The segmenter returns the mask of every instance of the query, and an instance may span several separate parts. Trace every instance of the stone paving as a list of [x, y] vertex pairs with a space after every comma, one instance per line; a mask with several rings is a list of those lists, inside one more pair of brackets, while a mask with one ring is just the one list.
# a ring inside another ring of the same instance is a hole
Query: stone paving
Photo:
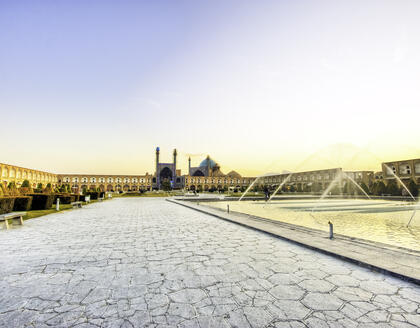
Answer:
[[93, 204], [81, 209], [55, 214], [25, 222], [24, 227], [0, 232], [0, 327], [7, 327], [272, 327], [420, 327], [420, 287], [404, 281], [386, 276], [287, 242], [257, 231], [252, 230], [155, 198], [126, 198]]

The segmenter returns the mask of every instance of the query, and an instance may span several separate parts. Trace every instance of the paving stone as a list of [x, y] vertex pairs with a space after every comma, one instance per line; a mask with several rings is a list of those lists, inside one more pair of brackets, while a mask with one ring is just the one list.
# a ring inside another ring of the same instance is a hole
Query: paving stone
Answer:
[[274, 314], [276, 318], [288, 320], [301, 320], [305, 318], [311, 311], [304, 305], [300, 301], [282, 300], [276, 300], [273, 304], [268, 306], [269, 311]]
[[183, 303], [196, 303], [200, 301], [206, 297], [206, 295], [203, 290], [199, 289], [191, 289], [188, 288], [181, 290], [174, 293], [170, 294], [170, 298], [176, 302]]
[[278, 299], [295, 300], [299, 300], [304, 294], [305, 293], [303, 289], [297, 286], [285, 285], [279, 285], [275, 287], [273, 287], [270, 291], [270, 292], [274, 297]]
[[239, 327], [288, 327], [292, 328], [311, 327], [419, 327], [420, 290], [418, 286], [383, 275], [273, 237], [208, 216], [156, 198], [121, 198], [87, 206], [79, 210], [58, 213], [27, 221], [23, 228], [0, 232], [0, 246], [3, 252], [0, 261], [0, 327], [14, 328], [21, 327], [149, 327]]
[[302, 281], [298, 284], [302, 289], [313, 292], [328, 292], [332, 290], [335, 286], [332, 284], [324, 280], [314, 279], [310, 279]]
[[302, 303], [308, 307], [309, 308], [315, 310], [338, 310], [341, 306], [343, 303], [340, 299], [333, 295], [332, 294], [314, 293], [311, 292], [306, 295], [302, 301]]

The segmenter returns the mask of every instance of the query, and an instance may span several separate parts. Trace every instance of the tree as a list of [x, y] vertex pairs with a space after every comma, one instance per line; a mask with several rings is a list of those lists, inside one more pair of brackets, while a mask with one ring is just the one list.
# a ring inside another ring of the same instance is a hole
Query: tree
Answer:
[[21, 186], [21, 188], [29, 188], [30, 186], [30, 184], [28, 180], [24, 180]]
[[419, 187], [412, 178], [409, 182], [408, 187], [409, 190], [411, 194], [415, 197], [417, 197], [419, 194]]
[[25, 195], [33, 192], [32, 188], [29, 181], [28, 180], [24, 180], [20, 188], [19, 187], [19, 191], [21, 195]]
[[172, 190], [170, 182], [168, 180], [164, 180], [163, 182], [162, 180], [161, 186], [164, 191], [168, 191]]
[[53, 192], [53, 191], [52, 187], [50, 183], [48, 183], [46, 187], [43, 191], [43, 193], [49, 194]]
[[20, 194], [19, 193], [16, 186], [15, 182], [10, 182], [7, 188], [8, 190], [9, 195], [15, 196]]
[[372, 187], [372, 193], [375, 195], [379, 196], [386, 193], [386, 187], [383, 181], [378, 181], [380, 182], [375, 182]]
[[361, 181], [360, 186], [367, 194], [370, 194], [370, 191], [368, 186], [363, 182], [362, 183]]
[[393, 181], [389, 181], [387, 186], [386, 187], [386, 192], [387, 194], [391, 194], [393, 196], [399, 196], [401, 195], [401, 191], [396, 182], [392, 180]]

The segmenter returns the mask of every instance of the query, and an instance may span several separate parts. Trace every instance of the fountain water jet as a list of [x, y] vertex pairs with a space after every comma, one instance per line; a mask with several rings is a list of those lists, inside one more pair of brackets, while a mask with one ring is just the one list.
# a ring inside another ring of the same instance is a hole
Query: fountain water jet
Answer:
[[290, 173], [285, 180], [281, 183], [280, 184], [273, 194], [270, 197], [268, 201], [269, 202], [270, 202], [272, 198], [276, 195], [283, 185], [287, 183], [290, 179], [293, 174], [294, 173]]
[[419, 202], [415, 204], [413, 212], [410, 218], [410, 219], [407, 224], [407, 228], [408, 228], [413, 218], [415, 217], [417, 209], [420, 205], [420, 200]]
[[393, 175], [399, 182], [408, 193], [414, 201], [418, 201], [417, 200], [412, 194], [405, 184], [402, 181], [393, 171], [388, 165], [384, 164], [383, 164], [387, 169], [387, 171]]
[[328, 194], [332, 189], [336, 183], [340, 182], [342, 178], [342, 176], [341, 174], [337, 174], [337, 175], [324, 192], [318, 200], [316, 205], [312, 208], [311, 213], [318, 207], [319, 207], [319, 202], [321, 202]]
[[372, 199], [370, 197], [362, 187], [352, 178], [348, 175], [346, 173], [342, 172], [342, 174], [344, 174], [347, 179], [348, 179], [365, 194], [368, 199]]
[[245, 191], [241, 196], [238, 201], [241, 201], [243, 198], [254, 185], [259, 179], [259, 178], [263, 176], [261, 175], [257, 177], [256, 178], [251, 184]]
[[256, 178], [251, 184], [245, 191], [241, 196], [238, 201], [241, 201], [243, 198], [255, 184], [261, 177], [272, 176], [281, 175], [278, 173], [267, 173], [257, 176]]

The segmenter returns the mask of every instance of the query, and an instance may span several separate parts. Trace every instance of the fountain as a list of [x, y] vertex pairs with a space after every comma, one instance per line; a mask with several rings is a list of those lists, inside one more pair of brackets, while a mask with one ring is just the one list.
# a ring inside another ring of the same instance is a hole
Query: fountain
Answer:
[[245, 191], [241, 196], [238, 201], [241, 201], [243, 198], [254, 185], [259, 179], [259, 178], [263, 176], [261, 175], [259, 176], [256, 177], [256, 178]]
[[261, 177], [273, 176], [280, 175], [279, 173], [267, 173], [257, 176], [256, 178], [251, 184], [245, 191], [241, 196], [238, 201], [241, 201], [244, 197], [255, 184]]
[[285, 184], [288, 182], [293, 174], [294, 173], [290, 173], [284, 181], [280, 183], [280, 184], [273, 194], [270, 197], [267, 203], [271, 201], [271, 200], [278, 192], [283, 186]]
[[342, 178], [342, 176], [341, 174], [337, 174], [337, 175], [334, 179], [329, 185], [326, 190], [325, 190], [321, 196], [317, 201], [316, 205], [312, 208], [311, 213], [318, 207], [319, 207], [319, 202], [320, 202], [327, 196], [334, 186], [335, 184], [340, 182]]
[[386, 168], [388, 173], [391, 173], [397, 180], [408, 193], [414, 201], [418, 201], [417, 200], [412, 194], [405, 184], [402, 181], [393, 171], [388, 165], [384, 164], [383, 164]]
[[414, 207], [413, 212], [410, 218], [410, 219], [407, 224], [407, 229], [409, 226], [416, 214], [417, 209], [420, 205], [420, 201], [416, 203]]
[[[383, 164], [386, 168], [388, 173], [391, 173], [399, 182], [408, 193], [414, 201], [418, 201], [417, 200], [412, 194], [405, 184], [402, 181], [387, 164]], [[408, 228], [410, 224], [416, 213], [418, 205], [420, 204], [420, 202], [418, 202], [414, 207], [414, 209], [409, 221], [407, 224], [407, 228]]]
[[344, 174], [346, 178], [350, 180], [353, 184], [365, 194], [368, 199], [372, 199], [370, 197], [362, 187], [352, 178], [344, 172], [341, 173]]
[[[239, 199], [241, 202], [231, 202], [229, 210], [249, 215], [278, 221], [328, 232], [328, 222], [334, 222], [334, 230], [343, 235], [420, 251], [420, 213], [420, 201], [411, 191], [410, 187], [402, 182], [397, 173], [392, 171], [392, 167], [382, 166], [387, 178], [397, 183], [407, 197], [404, 203], [397, 197], [384, 198], [372, 196], [358, 177], [349, 172], [358, 167], [364, 167], [373, 172], [370, 157], [375, 156], [375, 161], [383, 163], [384, 161], [373, 154], [367, 149], [335, 147], [331, 150], [327, 148], [312, 154], [300, 164], [292, 167], [290, 171], [284, 171], [278, 176], [273, 179], [267, 179], [263, 176], [270, 176], [275, 174], [263, 174], [255, 178], [246, 189]], [[321, 192], [309, 197], [303, 193], [294, 197], [285, 197], [284, 201], [274, 201], [281, 198], [281, 189], [288, 185], [292, 185], [295, 180], [307, 192], [307, 188], [317, 191], [324, 188]], [[247, 201], [248, 192], [253, 195], [253, 189], [267, 183], [271, 184], [274, 192], [268, 197], [266, 202]], [[308, 173], [308, 166], [313, 171], [321, 170], [325, 167], [336, 168], [327, 174], [320, 172], [321, 177], [318, 182], [318, 175], [306, 174], [299, 178], [297, 172]], [[226, 212], [226, 203], [209, 202], [208, 206], [222, 209]], [[283, 159], [273, 162], [277, 165], [290, 165], [288, 161]], [[340, 197], [346, 190], [346, 181], [348, 196]], [[273, 171], [278, 171], [278, 166], [273, 165]], [[353, 193], [358, 195], [355, 199], [351, 196]], [[346, 166], [349, 170], [338, 169]]]

